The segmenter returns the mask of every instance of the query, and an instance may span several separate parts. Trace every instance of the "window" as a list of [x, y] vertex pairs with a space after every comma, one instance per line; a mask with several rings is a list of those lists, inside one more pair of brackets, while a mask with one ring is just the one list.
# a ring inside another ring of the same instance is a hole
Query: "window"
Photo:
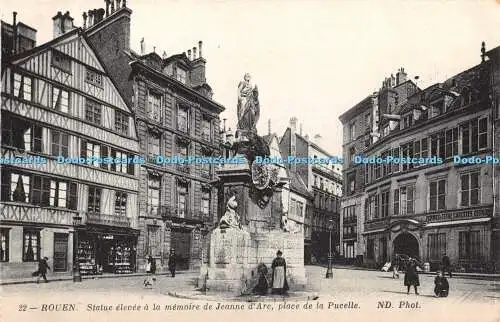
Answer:
[[444, 132], [438, 132], [440, 133], [433, 134], [431, 137], [431, 156], [438, 156], [442, 158], [443, 160], [445, 157], [445, 145]]
[[367, 131], [371, 129], [371, 117], [370, 113], [366, 113], [368, 114], [365, 114], [365, 124]]
[[183, 69], [178, 67], [176, 70], [176, 79], [184, 84], [186, 83], [187, 79], [187, 71]]
[[209, 162], [207, 161], [208, 162], [203, 162], [200, 164], [201, 176], [205, 178], [210, 178], [211, 172], [211, 166]]
[[178, 130], [185, 132], [189, 132], [189, 113], [187, 108], [181, 106], [180, 105], [178, 109], [178, 113], [177, 126]]
[[381, 193], [381, 217], [385, 217], [389, 216], [389, 191], [385, 191]]
[[[401, 146], [401, 150], [402, 158], [412, 158], [413, 156], [413, 142], [409, 142], [409, 143], [404, 144]], [[402, 170], [405, 171], [406, 171], [413, 168], [413, 163], [403, 163], [402, 166]]]
[[367, 242], [367, 259], [373, 260], [374, 258], [375, 249], [374, 248], [374, 239], [368, 239]]
[[23, 262], [35, 262], [40, 260], [40, 233], [38, 230], [24, 229], [23, 234]]
[[446, 209], [445, 199], [446, 195], [446, 181], [444, 180], [439, 180], [431, 182], [430, 181], [429, 192], [429, 201], [430, 205], [429, 208], [431, 211], [436, 210], [441, 210]]
[[209, 119], [203, 118], [202, 121], [202, 139], [208, 142], [211, 142], [211, 123]]
[[146, 250], [147, 254], [151, 255], [152, 256], [159, 256], [160, 254], [160, 231], [158, 226], [152, 226], [148, 225], [147, 228], [147, 233]]
[[349, 159], [352, 164], [354, 161], [354, 159], [356, 155], [356, 151], [354, 146], [350, 148], [349, 151]]
[[116, 191], [115, 198], [115, 215], [120, 216], [126, 216], [127, 196], [128, 195], [124, 192]]
[[401, 188], [394, 191], [394, 213], [395, 215], [399, 214], [403, 215], [412, 214], [414, 213], [414, 200], [415, 186], [408, 186], [404, 187], [399, 187]]
[[[179, 144], [177, 148], [179, 157], [185, 159], [183, 160], [187, 160], [189, 152], [189, 148], [188, 145], [183, 144]], [[185, 172], [189, 172], [189, 165], [180, 163], [177, 165], [177, 169], [180, 171]]]
[[429, 234], [428, 237], [428, 252], [429, 260], [437, 261], [441, 261], [441, 256], [445, 251], [446, 253], [446, 233], [436, 233], [434, 234]]
[[66, 133], [61, 132], [53, 130], [52, 129], [51, 138], [51, 154], [54, 156], [61, 156], [68, 157], [69, 145], [69, 135]]
[[472, 260], [476, 260], [480, 258], [481, 252], [481, 246], [480, 235], [479, 231], [463, 231], [459, 233], [459, 259]]
[[347, 193], [349, 194], [353, 194], [355, 191], [355, 187], [356, 173], [354, 172], [347, 174]]
[[115, 130], [120, 133], [126, 135], [128, 135], [129, 127], [129, 116], [122, 112], [117, 110], [115, 110]]
[[[400, 170], [400, 164], [397, 162], [393, 162], [392, 167], [392, 172], [395, 173], [399, 172]], [[392, 155], [394, 159], [399, 158], [400, 156], [400, 151], [399, 147], [396, 148], [392, 150]]]
[[160, 203], [160, 193], [161, 183], [160, 178], [152, 175], [149, 175], [148, 186], [148, 210], [147, 208], [148, 213], [152, 214], [153, 215], [158, 215], [159, 213], [158, 211]]
[[0, 229], [0, 262], [8, 262], [9, 260], [9, 229], [1, 228]]
[[444, 113], [444, 100], [440, 100], [431, 104], [431, 112], [430, 117], [436, 117]]
[[480, 172], [474, 172], [466, 174], [461, 175], [460, 178], [461, 183], [460, 190], [460, 205], [464, 207], [476, 205], [480, 204], [481, 191]]
[[375, 194], [368, 197], [368, 218], [366, 219], [371, 220], [377, 218], [378, 218], [378, 195]]
[[52, 66], [57, 68], [65, 72], [70, 73], [71, 73], [71, 58], [70, 58], [64, 54], [58, 51], [53, 50], [52, 53], [52, 58], [51, 62]]
[[161, 95], [154, 93], [150, 91], [148, 94], [148, 115], [150, 119], [156, 122], [161, 122]]
[[66, 113], [68, 113], [69, 107], [69, 92], [53, 86], [52, 91], [52, 108], [55, 110], [60, 111]]
[[179, 183], [178, 182], [177, 191], [177, 216], [181, 218], [185, 218], [187, 212], [188, 206], [188, 193], [187, 184]]
[[[18, 173], [10, 173], [10, 188], [9, 195], [5, 197], [7, 197], [7, 201], [12, 201], [16, 202], [29, 203], [30, 199], [30, 176]], [[8, 174], [4, 169], [2, 172]]]
[[349, 125], [349, 140], [352, 141], [355, 139], [355, 125], [354, 123]]
[[42, 127], [30, 123], [24, 120], [6, 115], [2, 115], [2, 122], [1, 126], [2, 134], [2, 144], [20, 149], [25, 151], [42, 152]]
[[160, 155], [160, 147], [161, 135], [153, 132], [149, 132], [148, 139], [148, 150], [149, 156], [153, 158], [153, 162], [155, 162], [154, 159], [156, 156]]
[[478, 152], [479, 150], [484, 149], [488, 147], [488, 132], [487, 134], [488, 127], [487, 122], [487, 118], [481, 118], [479, 119], [475, 119], [461, 125], [462, 147], [462, 154], [466, 154]]
[[101, 74], [96, 71], [88, 69], [86, 71], [85, 77], [85, 81], [91, 84], [101, 87], [103, 86], [103, 78]]
[[133, 165], [132, 163], [128, 164], [128, 157], [126, 153], [120, 151], [112, 150], [112, 156], [115, 160], [115, 161], [112, 165], [112, 170], [123, 173], [128, 173], [128, 165]]
[[49, 205], [55, 207], [62, 207], [66, 209], [67, 205], [68, 185], [67, 182], [61, 182], [54, 180], [50, 180]]
[[86, 100], [85, 113], [85, 119], [90, 122], [96, 124], [101, 125], [102, 117], [102, 108], [100, 104], [94, 101], [88, 99]]
[[14, 73], [14, 85], [13, 83], [14, 96], [20, 99], [31, 101], [32, 99], [32, 78], [31, 78], [27, 76], [16, 73]]
[[450, 158], [455, 155], [458, 155], [458, 128], [456, 128], [452, 129], [446, 130], [445, 135], [445, 154], [446, 158]]
[[96, 187], [89, 187], [88, 198], [88, 212], [91, 213], [99, 214], [100, 212], [101, 191], [101, 189]]
[[210, 203], [211, 205], [210, 198], [210, 190], [208, 189], [202, 189], [201, 211], [203, 217], [209, 217], [210, 213]]
[[[86, 158], [100, 158], [101, 154], [101, 148], [99, 144], [98, 143], [90, 142], [84, 142], [85, 146], [84, 145], [85, 150], [83, 152], [86, 154], [84, 155]], [[94, 167], [95, 166], [100, 166], [97, 160], [97, 159], [93, 162]]]

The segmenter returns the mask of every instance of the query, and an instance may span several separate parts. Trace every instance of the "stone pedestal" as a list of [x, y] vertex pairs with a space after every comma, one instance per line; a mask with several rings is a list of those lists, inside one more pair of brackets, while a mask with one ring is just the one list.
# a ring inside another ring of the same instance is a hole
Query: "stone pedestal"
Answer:
[[223, 229], [216, 228], [211, 235], [209, 266], [206, 273], [206, 289], [210, 292], [227, 292], [240, 294], [244, 291], [247, 278], [250, 271], [248, 264], [250, 245], [250, 234], [242, 229], [232, 228]]

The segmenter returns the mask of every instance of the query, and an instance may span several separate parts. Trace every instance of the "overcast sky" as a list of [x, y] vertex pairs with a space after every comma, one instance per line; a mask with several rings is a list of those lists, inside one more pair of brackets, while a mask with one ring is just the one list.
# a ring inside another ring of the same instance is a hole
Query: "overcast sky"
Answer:
[[[418, 0], [374, 1], [363, 0], [337, 1], [275, 0], [181, 1], [127, 0], [127, 6], [132, 9], [131, 47], [139, 52], [140, 40], [144, 36], [147, 51], [152, 51], [154, 45], [160, 56], [165, 50], [169, 55], [186, 51], [196, 45], [200, 39], [204, 42], [203, 54], [207, 61], [207, 79], [214, 91], [214, 99], [227, 108], [221, 118], [228, 118], [228, 126], [234, 129], [236, 118], [237, 85], [247, 71], [260, 89], [261, 117], [258, 125], [259, 135], [267, 134], [269, 118], [272, 124], [272, 131], [282, 135], [291, 117], [295, 115], [303, 125], [304, 133], [311, 137], [318, 133], [323, 136], [323, 147], [333, 155], [341, 155], [342, 131], [338, 116], [380, 87], [384, 78], [403, 66], [410, 77], [419, 76], [418, 86], [426, 87], [480, 63], [480, 44], [485, 41], [488, 50], [500, 45], [500, 0], [467, 0], [445, 1]], [[106, 6], [104, 0], [73, 1], [69, 0], [2, 0], [2, 20], [12, 22], [12, 11], [18, 11], [18, 19], [38, 30], [38, 45], [52, 38], [52, 17], [59, 11], [70, 11], [77, 26], [82, 26], [82, 11]]]

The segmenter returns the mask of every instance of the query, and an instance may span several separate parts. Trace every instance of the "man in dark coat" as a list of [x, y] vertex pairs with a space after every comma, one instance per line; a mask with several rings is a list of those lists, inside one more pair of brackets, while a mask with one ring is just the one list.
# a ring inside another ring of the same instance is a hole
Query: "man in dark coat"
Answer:
[[447, 271], [449, 273], [449, 277], [452, 278], [451, 267], [451, 265], [449, 257], [448, 257], [445, 252], [443, 255], [442, 262], [443, 269], [443, 273], [444, 275]]
[[419, 278], [417, 270], [417, 266], [420, 266], [414, 258], [410, 258], [409, 262], [407, 266], [404, 278], [404, 285], [407, 286], [407, 293], [408, 295], [410, 291], [410, 287], [413, 285], [414, 286], [415, 294], [419, 294], [417, 289], [420, 284], [419, 283]]
[[284, 295], [289, 289], [286, 277], [286, 261], [282, 256], [282, 252], [278, 249], [277, 256], [272, 263], [272, 279], [271, 283], [272, 287], [272, 294], [279, 294]]
[[171, 249], [169, 256], [168, 263], [168, 267], [172, 277], [175, 277], [176, 263], [175, 249]]
[[38, 284], [41, 276], [47, 284], [48, 281], [46, 277], [47, 271], [48, 270], [50, 270], [50, 268], [47, 262], [48, 258], [46, 257], [44, 257], [39, 261], [38, 266], [38, 270], [33, 274], [37, 276], [37, 282]]
[[437, 297], [447, 297], [449, 292], [449, 284], [447, 280], [444, 276], [443, 272], [439, 271], [434, 281], [435, 285], [434, 292]]

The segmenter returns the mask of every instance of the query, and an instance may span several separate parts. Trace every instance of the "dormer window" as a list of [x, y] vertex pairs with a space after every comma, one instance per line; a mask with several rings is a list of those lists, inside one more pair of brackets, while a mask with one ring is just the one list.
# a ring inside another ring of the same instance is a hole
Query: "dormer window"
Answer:
[[430, 118], [436, 117], [444, 113], [445, 112], [444, 107], [444, 100], [438, 100], [440, 101], [433, 102], [431, 105]]
[[52, 66], [57, 68], [67, 73], [71, 73], [71, 60], [69, 57], [62, 53], [54, 50], [52, 53], [52, 60], [51, 62]]
[[187, 78], [187, 71], [179, 67], [177, 67], [176, 74], [176, 79], [181, 82], [181, 83], [186, 84]]
[[405, 129], [411, 127], [413, 124], [413, 114], [409, 114], [403, 117], [402, 129]]

